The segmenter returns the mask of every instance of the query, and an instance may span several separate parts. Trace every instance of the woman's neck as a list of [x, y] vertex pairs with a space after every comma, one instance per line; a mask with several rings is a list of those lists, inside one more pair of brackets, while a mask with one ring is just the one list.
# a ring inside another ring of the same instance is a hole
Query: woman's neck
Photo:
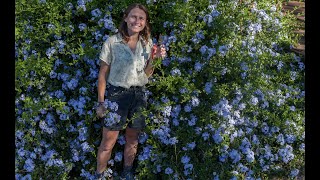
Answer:
[[135, 33], [137, 34], [132, 34], [130, 35], [129, 33], [129, 41], [138, 41], [139, 35], [139, 33]]

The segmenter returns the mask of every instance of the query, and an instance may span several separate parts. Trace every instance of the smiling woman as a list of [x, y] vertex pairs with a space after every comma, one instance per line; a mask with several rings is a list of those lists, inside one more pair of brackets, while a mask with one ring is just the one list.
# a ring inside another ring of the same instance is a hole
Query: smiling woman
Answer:
[[[113, 147], [118, 137], [119, 131], [125, 130], [126, 142], [124, 152], [124, 169], [121, 176], [127, 179], [133, 179], [133, 175], [132, 168], [134, 159], [137, 152], [138, 140], [139, 133], [145, 126], [145, 118], [142, 114], [143, 109], [146, 108], [147, 103], [146, 90], [145, 86], [148, 82], [148, 78], [151, 76], [153, 71], [151, 54], [153, 45], [150, 35], [149, 19], [147, 10], [142, 4], [133, 4], [125, 11], [121, 25], [119, 29], [120, 33], [110, 37], [103, 45], [100, 56], [101, 61], [98, 80], [98, 99], [99, 105], [97, 109], [97, 116], [101, 118], [103, 126], [102, 139], [97, 156], [97, 165], [96, 178], [101, 179], [105, 176], [104, 172], [111, 155]], [[109, 100], [117, 104], [116, 116], [116, 120], [110, 120], [110, 116], [105, 116]], [[165, 53], [164, 48], [157, 47], [158, 52], [154, 58], [162, 57]], [[104, 97], [106, 89], [108, 93], [106, 98]]]

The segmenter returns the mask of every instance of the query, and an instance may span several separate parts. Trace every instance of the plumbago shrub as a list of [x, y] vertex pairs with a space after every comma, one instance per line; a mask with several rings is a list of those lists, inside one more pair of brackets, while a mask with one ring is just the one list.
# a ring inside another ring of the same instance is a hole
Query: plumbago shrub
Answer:
[[[161, 1], [151, 0], [144, 1], [68, 0], [17, 0], [16, 5], [16, 40], [15, 44], [16, 54], [16, 136], [16, 179], [92, 179], [96, 166], [96, 154], [101, 138], [101, 124], [94, 114], [97, 100], [97, 78], [99, 67], [98, 57], [103, 42], [117, 31], [124, 9], [133, 2], [140, 2], [149, 8], [154, 40], [164, 44], [167, 50], [167, 57], [157, 64], [155, 72], [148, 85], [149, 106], [145, 111], [147, 118], [147, 128], [140, 134], [138, 150], [134, 167], [137, 179], [269, 179], [273, 178], [294, 179], [304, 173], [305, 138], [304, 99], [304, 58], [289, 51], [299, 38], [291, 32], [296, 28], [293, 15], [288, 13], [284, 16], [281, 11], [281, 2], [272, 0], [246, 1], [228, 0], [224, 1], [192, 0]], [[121, 172], [125, 139], [122, 131], [119, 136], [107, 168], [108, 175], [116, 177]]]

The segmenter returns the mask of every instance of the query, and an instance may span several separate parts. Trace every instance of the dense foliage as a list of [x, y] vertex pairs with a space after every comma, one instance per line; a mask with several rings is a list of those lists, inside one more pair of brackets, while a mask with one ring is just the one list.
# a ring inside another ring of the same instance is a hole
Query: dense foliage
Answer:
[[[102, 44], [111, 35], [116, 33], [125, 8], [133, 2], [139, 2], [147, 6], [150, 13], [153, 37], [155, 42], [159, 39], [166, 46], [168, 55], [158, 66], [148, 85], [149, 105], [145, 112], [147, 116], [147, 127], [139, 138], [139, 148], [134, 166], [137, 178], [142, 179], [266, 179], [274, 177], [287, 178], [295, 178], [304, 171], [305, 137], [304, 100], [305, 96], [304, 83], [304, 58], [289, 51], [299, 38], [291, 32], [296, 28], [292, 17], [289, 13], [284, 16], [281, 11], [281, 2], [274, 0], [245, 1], [229, 0], [220, 1], [210, 0], [149, 0], [145, 1], [87, 0], [16, 0], [16, 26], [15, 30], [16, 62], [16, 142], [16, 179], [91, 179], [96, 167], [96, 155], [101, 136], [101, 126], [94, 109], [97, 102], [97, 78], [99, 67], [99, 55]], [[122, 152], [125, 142], [124, 135], [120, 134], [109, 163], [108, 172], [116, 177], [121, 169], [123, 156]]]

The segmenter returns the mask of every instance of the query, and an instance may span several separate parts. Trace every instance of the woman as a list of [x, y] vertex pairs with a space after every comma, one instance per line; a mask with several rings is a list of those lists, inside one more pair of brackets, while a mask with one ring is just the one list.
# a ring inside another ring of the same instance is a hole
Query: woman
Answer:
[[102, 178], [120, 130], [125, 130], [125, 136], [126, 142], [124, 150], [124, 168], [121, 177], [127, 179], [133, 179], [132, 167], [135, 156], [137, 152], [138, 138], [139, 132], [145, 127], [145, 118], [141, 113], [141, 109], [146, 107], [147, 101], [145, 94], [145, 86], [148, 82], [148, 78], [152, 75], [154, 69], [152, 65], [151, 53], [154, 53], [155, 58], [164, 57], [166, 53], [165, 48], [156, 46], [155, 52], [152, 52], [153, 46], [150, 36], [150, 29], [148, 11], [142, 4], [131, 4], [125, 11], [118, 33], [110, 37], [103, 45], [100, 55], [100, 68], [98, 78], [98, 99], [99, 105], [97, 109], [97, 116], [102, 118], [106, 110], [104, 105], [105, 99], [105, 91], [107, 90], [106, 100], [116, 102], [118, 106], [116, 113], [120, 116], [119, 122], [111, 124], [104, 121], [103, 124], [102, 140], [98, 150], [97, 159], [97, 166], [96, 175], [98, 179]]

